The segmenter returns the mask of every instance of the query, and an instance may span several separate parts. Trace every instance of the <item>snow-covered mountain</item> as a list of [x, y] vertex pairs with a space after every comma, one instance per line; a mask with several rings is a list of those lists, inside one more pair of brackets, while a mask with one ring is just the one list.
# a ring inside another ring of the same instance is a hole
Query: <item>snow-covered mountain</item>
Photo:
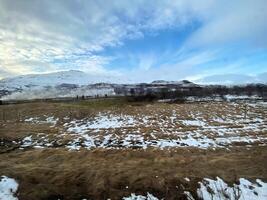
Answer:
[[169, 81], [161, 80], [157, 80], [152, 82], [151, 83], [151, 84], [156, 85], [175, 85], [183, 87], [195, 87], [198, 85], [194, 83], [187, 80], [177, 81]]
[[36, 88], [40, 88], [50, 86], [54, 87], [58, 85], [65, 84], [73, 84], [81, 86], [82, 85], [86, 85], [98, 83], [122, 83], [126, 81], [127, 83], [127, 80], [123, 80], [123, 78], [122, 77], [114, 76], [93, 76], [81, 71], [75, 70], [72, 70], [68, 71], [64, 71], [52, 73], [44, 74], [34, 74], [18, 76], [12, 78], [8, 78], [1, 80], [0, 81], [0, 90], [5, 90], [14, 91], [20, 89], [25, 90], [23, 89]]
[[[0, 99], [4, 100], [17, 99], [40, 99], [60, 97], [66, 97], [87, 96], [91, 97], [98, 96], [108, 96], [117, 95], [119, 90], [127, 93], [128, 88], [129, 90], [136, 89], [137, 93], [144, 85], [140, 84], [133, 84], [132, 82], [121, 76], [93, 76], [88, 74], [81, 71], [73, 70], [68, 71], [64, 71], [52, 73], [44, 74], [35, 74], [19, 76], [11, 78], [7, 78], [0, 81]], [[169, 88], [176, 88], [195, 87], [199, 86], [187, 80], [177, 81], [170, 81], [158, 80], [151, 83], [145, 83], [145, 86], [151, 90], [155, 90], [156, 91], [160, 88], [164, 87]]]
[[[94, 76], [81, 71], [75, 70], [71, 70], [69, 71], [62, 71], [53, 73], [43, 74], [36, 74], [24, 75], [0, 80], [0, 99], [4, 100], [11, 99], [39, 99], [46, 98], [65, 97], [86, 96], [95, 96], [114, 95], [114, 89], [111, 84], [118, 83], [127, 83], [131, 82], [120, 76], [108, 76], [100, 75]], [[99, 84], [101, 83], [107, 83], [105, 84]]]

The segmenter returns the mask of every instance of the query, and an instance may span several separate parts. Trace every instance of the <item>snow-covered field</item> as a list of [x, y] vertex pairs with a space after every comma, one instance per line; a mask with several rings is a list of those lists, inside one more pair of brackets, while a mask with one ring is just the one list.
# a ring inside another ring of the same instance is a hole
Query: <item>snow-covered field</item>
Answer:
[[[40, 133], [34, 135], [28, 134], [21, 142], [21, 147], [34, 147], [41, 148], [57, 146], [62, 146], [61, 141], [68, 137], [68, 142], [64, 147], [74, 150], [78, 150], [82, 148], [90, 149], [95, 148], [141, 148], [145, 149], [151, 147], [157, 148], [182, 147], [195, 147], [204, 149], [209, 148], [227, 148], [236, 145], [265, 145], [267, 144], [267, 138], [266, 134], [267, 130], [267, 112], [265, 104], [255, 103], [246, 104], [228, 103], [226, 106], [213, 112], [208, 110], [208, 104], [204, 106], [203, 110], [191, 110], [186, 113], [180, 113], [175, 108], [158, 113], [154, 112], [149, 114], [145, 113], [125, 114], [117, 114], [110, 111], [100, 112], [94, 116], [77, 119], [66, 117], [60, 119], [54, 116], [38, 116], [26, 118], [23, 122], [37, 125], [46, 123], [51, 127], [57, 128], [57, 134], [52, 137], [48, 134]], [[205, 110], [207, 105], [207, 113]], [[242, 111], [243, 108], [247, 110]]]
[[84, 101], [71, 103], [55, 103], [43, 102], [1, 106], [0, 143], [0, 199], [51, 199], [56, 191], [58, 195], [56, 199], [64, 199], [70, 196], [75, 199], [104, 199], [141, 200], [173, 199], [185, 196], [189, 199], [237, 199], [266, 199], [267, 184], [266, 179], [267, 110], [266, 103], [262, 102], [199, 102], [178, 104], [160, 103], [116, 104], [91, 102]]

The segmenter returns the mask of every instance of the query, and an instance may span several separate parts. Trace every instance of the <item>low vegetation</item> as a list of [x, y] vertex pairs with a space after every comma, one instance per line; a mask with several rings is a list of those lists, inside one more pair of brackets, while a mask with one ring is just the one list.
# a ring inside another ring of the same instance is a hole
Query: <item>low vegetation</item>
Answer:
[[[200, 199], [210, 191], [209, 195], [214, 195], [210, 189], [205, 189], [205, 184], [221, 179], [231, 188], [240, 184], [240, 180], [247, 179], [256, 189], [256, 178], [267, 183], [267, 118], [266, 102], [195, 102], [174, 104], [154, 102], [130, 102], [125, 98], [108, 99], [67, 102], [37, 102], [0, 106], [0, 175], [15, 179], [18, 184], [18, 191], [14, 194], [19, 200], [40, 199], [64, 199], [70, 200], [93, 199], [97, 200], [108, 199], [117, 200], [137, 195], [148, 196], [152, 195], [160, 199]], [[219, 198], [229, 199], [230, 188]]]

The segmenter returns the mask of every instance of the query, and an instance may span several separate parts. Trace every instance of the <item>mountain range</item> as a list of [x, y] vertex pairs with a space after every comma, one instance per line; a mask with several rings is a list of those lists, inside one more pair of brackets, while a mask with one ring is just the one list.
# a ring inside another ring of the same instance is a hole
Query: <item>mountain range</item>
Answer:
[[[95, 96], [98, 95], [114, 95], [114, 87], [118, 87], [121, 85], [129, 84], [131, 88], [135, 86], [134, 82], [122, 76], [103, 76], [105, 75], [98, 76], [94, 76], [78, 70], [70, 70], [44, 74], [37, 74], [23, 75], [10, 78], [7, 78], [0, 80], [0, 99], [26, 99], [43, 98], [66, 97], [73, 97], [77, 95]], [[232, 74], [218, 75], [208, 76], [195, 81], [196, 83], [205, 84], [219, 84], [223, 82], [227, 84], [233, 84], [237, 82], [242, 84], [251, 83], [267, 83], [267, 73], [264, 73], [257, 76], [252, 76]], [[175, 81], [158, 80], [148, 83], [156, 87], [160, 87], [163, 85], [175, 85], [179, 87], [193, 87], [197, 86], [196, 84], [186, 80], [180, 81]]]
[[43, 74], [33, 74], [17, 76], [11, 78], [7, 78], [0, 80], [0, 90], [9, 90], [11, 91], [19, 89], [39, 88], [41, 87], [52, 86], [52, 87], [63, 84], [67, 84], [84, 85], [99, 83], [124, 83], [129, 81], [127, 79], [126, 81], [123, 77], [117, 76], [103, 76], [105, 75], [97, 76], [93, 76], [81, 71], [75, 70], [70, 70], [68, 71], [63, 71], [51, 73]]

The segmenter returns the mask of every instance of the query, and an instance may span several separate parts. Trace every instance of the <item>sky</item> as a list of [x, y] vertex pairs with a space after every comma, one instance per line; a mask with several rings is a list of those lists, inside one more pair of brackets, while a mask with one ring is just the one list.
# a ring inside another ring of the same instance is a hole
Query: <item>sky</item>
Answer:
[[126, 77], [137, 82], [143, 82], [162, 79], [167, 80], [177, 80], [186, 79], [194, 81], [217, 81], [222, 82], [228, 79], [232, 81], [241, 82], [251, 78], [263, 77], [267, 70], [267, 0], [261, 0], [163, 0], [114, 0], [110, 1], [102, 0], [0, 0], [0, 78], [12, 77], [17, 75], [39, 73], [47, 73], [66, 70], [80, 70], [95, 76], [105, 75]]

